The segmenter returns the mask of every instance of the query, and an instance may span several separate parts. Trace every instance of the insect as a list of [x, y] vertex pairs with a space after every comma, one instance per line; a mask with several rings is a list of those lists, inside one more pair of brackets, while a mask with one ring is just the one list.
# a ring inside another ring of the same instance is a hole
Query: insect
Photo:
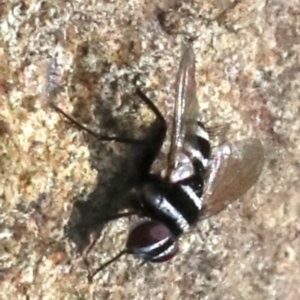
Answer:
[[[198, 119], [199, 110], [196, 92], [195, 69], [195, 59], [192, 46], [190, 43], [183, 51], [177, 76], [176, 85], [176, 98], [172, 124], [168, 127], [166, 121], [158, 109], [142, 91], [137, 90], [137, 94], [156, 116], [156, 122], [160, 125], [155, 137], [155, 143], [149, 143], [149, 147], [153, 147], [152, 153], [144, 165], [144, 174], [140, 183], [134, 190], [133, 211], [106, 217], [108, 221], [135, 214], [143, 217], [129, 233], [126, 246], [120, 253], [99, 267], [91, 276], [92, 277], [107, 266], [126, 254], [132, 254], [146, 262], [163, 262], [172, 258], [178, 252], [178, 240], [191, 226], [204, 219], [219, 213], [229, 204], [241, 197], [257, 180], [262, 170], [264, 159], [264, 152], [262, 144], [258, 139], [250, 138], [239, 141], [225, 143], [221, 146], [213, 159], [211, 159], [211, 148], [208, 132], [205, 127]], [[151, 168], [159, 152], [166, 137], [167, 128], [171, 131], [171, 140], [166, 169], [163, 174], [151, 174]], [[103, 141], [114, 141], [124, 143], [136, 143], [137, 147], [147, 142], [128, 138], [101, 136], [87, 128], [56, 106], [53, 106], [56, 110], [81, 129], [86, 131]]]

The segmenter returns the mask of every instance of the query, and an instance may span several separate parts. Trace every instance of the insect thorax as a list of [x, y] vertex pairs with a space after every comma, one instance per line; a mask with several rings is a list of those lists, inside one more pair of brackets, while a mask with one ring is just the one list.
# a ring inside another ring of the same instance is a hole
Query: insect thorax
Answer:
[[190, 226], [196, 222], [198, 217], [201, 206], [203, 187], [203, 178], [195, 175], [175, 183], [171, 183], [163, 179], [159, 176], [151, 175], [148, 181], [143, 185], [141, 195], [141, 205], [144, 212], [147, 212], [147, 217], [158, 220], [166, 225], [175, 236], [180, 236], [183, 232], [187, 231]]

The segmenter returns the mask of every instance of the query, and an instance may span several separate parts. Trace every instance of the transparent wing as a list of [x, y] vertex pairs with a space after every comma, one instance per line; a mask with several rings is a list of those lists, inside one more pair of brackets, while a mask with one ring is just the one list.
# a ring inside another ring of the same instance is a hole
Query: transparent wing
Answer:
[[239, 198], [256, 182], [262, 170], [264, 161], [264, 150], [261, 142], [257, 139], [250, 138], [230, 143], [224, 144], [219, 150], [211, 165], [207, 181], [207, 185], [203, 199], [203, 206], [200, 215], [200, 220], [216, 214], [223, 210], [225, 207]]
[[173, 122], [171, 132], [171, 144], [168, 159], [167, 178], [170, 178], [172, 171], [176, 169], [177, 161], [181, 158], [179, 158], [182, 153], [182, 148], [187, 138], [194, 139], [196, 138], [195, 133], [197, 129], [197, 119], [199, 111], [196, 92], [195, 71], [195, 58], [193, 49], [190, 43], [184, 50], [182, 54], [176, 82], [176, 96]]

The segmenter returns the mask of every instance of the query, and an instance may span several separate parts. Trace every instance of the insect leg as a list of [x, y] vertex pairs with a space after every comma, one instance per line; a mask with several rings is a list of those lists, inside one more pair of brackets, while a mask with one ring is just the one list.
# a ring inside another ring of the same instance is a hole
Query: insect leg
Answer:
[[[102, 135], [94, 131], [83, 125], [74, 118], [65, 112], [60, 108], [53, 103], [51, 105], [59, 114], [63, 115], [66, 119], [80, 130], [88, 132], [88, 133], [96, 138], [101, 141], [113, 141], [126, 144], [144, 144], [148, 141], [137, 139], [124, 137], [112, 136], [108, 136]], [[136, 92], [137, 94], [141, 99], [155, 115], [157, 119], [161, 124], [162, 128], [166, 128], [167, 126], [166, 122], [163, 116], [159, 110], [149, 98], [139, 89], [137, 89]]]
[[105, 217], [102, 217], [100, 221], [103, 222], [108, 222], [114, 220], [121, 219], [119, 218], [129, 217], [135, 215], [139, 214], [138, 213], [137, 211], [130, 211], [123, 213], [119, 213]]
[[[119, 219], [125, 217], [129, 217], [137, 214], [137, 212], [135, 211], [129, 211], [131, 212], [121, 213], [120, 213], [103, 218], [101, 218], [101, 222], [108, 222], [110, 221]], [[100, 236], [100, 234], [97, 234], [96, 238], [95, 238], [85, 251], [85, 256], [88, 255], [88, 254], [95, 245], [98, 240]]]
[[102, 135], [95, 132], [87, 127], [83, 125], [74, 118], [66, 113], [60, 108], [54, 104], [52, 104], [52, 106], [57, 112], [61, 114], [74, 125], [80, 130], [88, 132], [91, 135], [102, 141], [113, 141], [121, 143], [134, 144], [143, 144], [146, 142], [145, 141], [137, 139], [123, 137], [109, 136]]
[[149, 98], [139, 89], [137, 89], [136, 92], [137, 94], [141, 99], [155, 115], [156, 117], [165, 129], [167, 126], [166, 121], [165, 119], [159, 110]]
[[[91, 285], [93, 279], [95, 275], [107, 267], [107, 266], [116, 261], [121, 257], [126, 254], [128, 254], [128, 250], [126, 249], [124, 249], [114, 257], [106, 262], [104, 263], [92, 273], [88, 272], [88, 281]], [[87, 260], [84, 260], [84, 263], [88, 266], [89, 266], [89, 262], [88, 264]]]

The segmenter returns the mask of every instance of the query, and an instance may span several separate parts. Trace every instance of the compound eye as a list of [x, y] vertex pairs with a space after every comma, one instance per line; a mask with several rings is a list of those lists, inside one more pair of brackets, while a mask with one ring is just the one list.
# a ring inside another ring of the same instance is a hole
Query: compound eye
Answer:
[[127, 251], [132, 254], [138, 257], [147, 261], [156, 262], [162, 262], [166, 261], [170, 259], [177, 253], [178, 249], [177, 243], [169, 229], [163, 224], [159, 222], [147, 220], [140, 223], [130, 231], [127, 242]]

